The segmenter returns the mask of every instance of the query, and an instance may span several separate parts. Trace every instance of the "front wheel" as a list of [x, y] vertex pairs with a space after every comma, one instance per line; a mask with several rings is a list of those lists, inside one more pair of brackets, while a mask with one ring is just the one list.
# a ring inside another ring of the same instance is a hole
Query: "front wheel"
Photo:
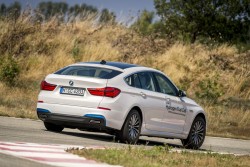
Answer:
[[206, 124], [205, 120], [201, 117], [196, 117], [192, 124], [189, 134], [187, 138], [188, 139], [183, 139], [181, 140], [183, 145], [185, 148], [196, 149], [200, 148], [204, 141], [206, 133]]
[[54, 123], [44, 122], [44, 124], [45, 128], [49, 131], [57, 132], [61, 132], [64, 128], [64, 127], [58, 125], [52, 124]]
[[140, 115], [137, 110], [131, 110], [131, 111], [128, 115], [125, 121], [122, 129], [117, 137], [123, 142], [131, 144], [136, 144], [139, 138], [141, 130], [142, 122], [141, 116]]

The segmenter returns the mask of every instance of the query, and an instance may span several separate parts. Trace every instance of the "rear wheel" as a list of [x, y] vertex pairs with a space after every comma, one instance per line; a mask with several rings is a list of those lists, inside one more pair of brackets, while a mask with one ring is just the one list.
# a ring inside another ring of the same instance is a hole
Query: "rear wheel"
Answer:
[[59, 132], [60, 132], [65, 128], [63, 127], [58, 125], [52, 124], [54, 123], [44, 122], [44, 125], [48, 131]]
[[135, 110], [133, 109], [128, 115], [125, 121], [122, 129], [117, 136], [119, 140], [120, 139], [123, 142], [131, 144], [136, 144], [139, 138], [141, 130], [142, 120], [140, 115], [137, 110]]
[[200, 148], [204, 141], [206, 133], [206, 124], [205, 120], [201, 117], [196, 117], [192, 124], [189, 134], [187, 139], [183, 139], [181, 140], [183, 145], [185, 148], [196, 149]]

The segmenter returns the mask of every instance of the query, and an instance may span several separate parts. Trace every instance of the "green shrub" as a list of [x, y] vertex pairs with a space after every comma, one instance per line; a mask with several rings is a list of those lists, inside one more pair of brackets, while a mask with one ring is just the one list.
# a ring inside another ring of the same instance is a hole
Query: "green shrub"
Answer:
[[1, 60], [0, 67], [0, 81], [4, 82], [10, 86], [15, 85], [15, 81], [16, 81], [19, 75], [20, 71], [20, 67], [19, 67], [17, 62], [14, 58], [10, 57], [9, 57], [5, 59], [3, 59]]
[[223, 95], [223, 92], [222, 85], [221, 85], [217, 82], [218, 80], [218, 76], [216, 75], [215, 77], [209, 78], [206, 79], [199, 82], [198, 87], [198, 91], [195, 92], [196, 96], [203, 99], [213, 101], [211, 102], [215, 102], [217, 101], [219, 97]]

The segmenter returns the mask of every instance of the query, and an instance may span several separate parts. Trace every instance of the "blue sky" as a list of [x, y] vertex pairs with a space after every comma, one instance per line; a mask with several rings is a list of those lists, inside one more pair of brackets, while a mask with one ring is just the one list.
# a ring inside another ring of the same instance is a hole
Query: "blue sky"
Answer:
[[[146, 9], [150, 11], [154, 11], [154, 5], [153, 0], [67, 0], [69, 1], [63, 0], [52, 0], [50, 1], [57, 2], [65, 2], [69, 4], [70, 6], [76, 4], [81, 4], [83, 3], [90, 4], [97, 7], [99, 9], [107, 8], [110, 10], [115, 12], [118, 18], [121, 17], [137, 16], [139, 11]], [[24, 8], [26, 5], [30, 5], [35, 8], [38, 3], [44, 1], [42, 0], [0, 0], [0, 4], [4, 2], [7, 6], [8, 5], [16, 1], [20, 2]]]

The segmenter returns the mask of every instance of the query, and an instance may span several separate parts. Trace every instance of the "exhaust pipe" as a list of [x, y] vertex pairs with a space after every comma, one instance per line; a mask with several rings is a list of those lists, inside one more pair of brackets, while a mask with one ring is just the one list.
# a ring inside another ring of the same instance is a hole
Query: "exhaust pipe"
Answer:
[[90, 120], [89, 123], [98, 124], [102, 123], [100, 122], [102, 121], [94, 120]]

